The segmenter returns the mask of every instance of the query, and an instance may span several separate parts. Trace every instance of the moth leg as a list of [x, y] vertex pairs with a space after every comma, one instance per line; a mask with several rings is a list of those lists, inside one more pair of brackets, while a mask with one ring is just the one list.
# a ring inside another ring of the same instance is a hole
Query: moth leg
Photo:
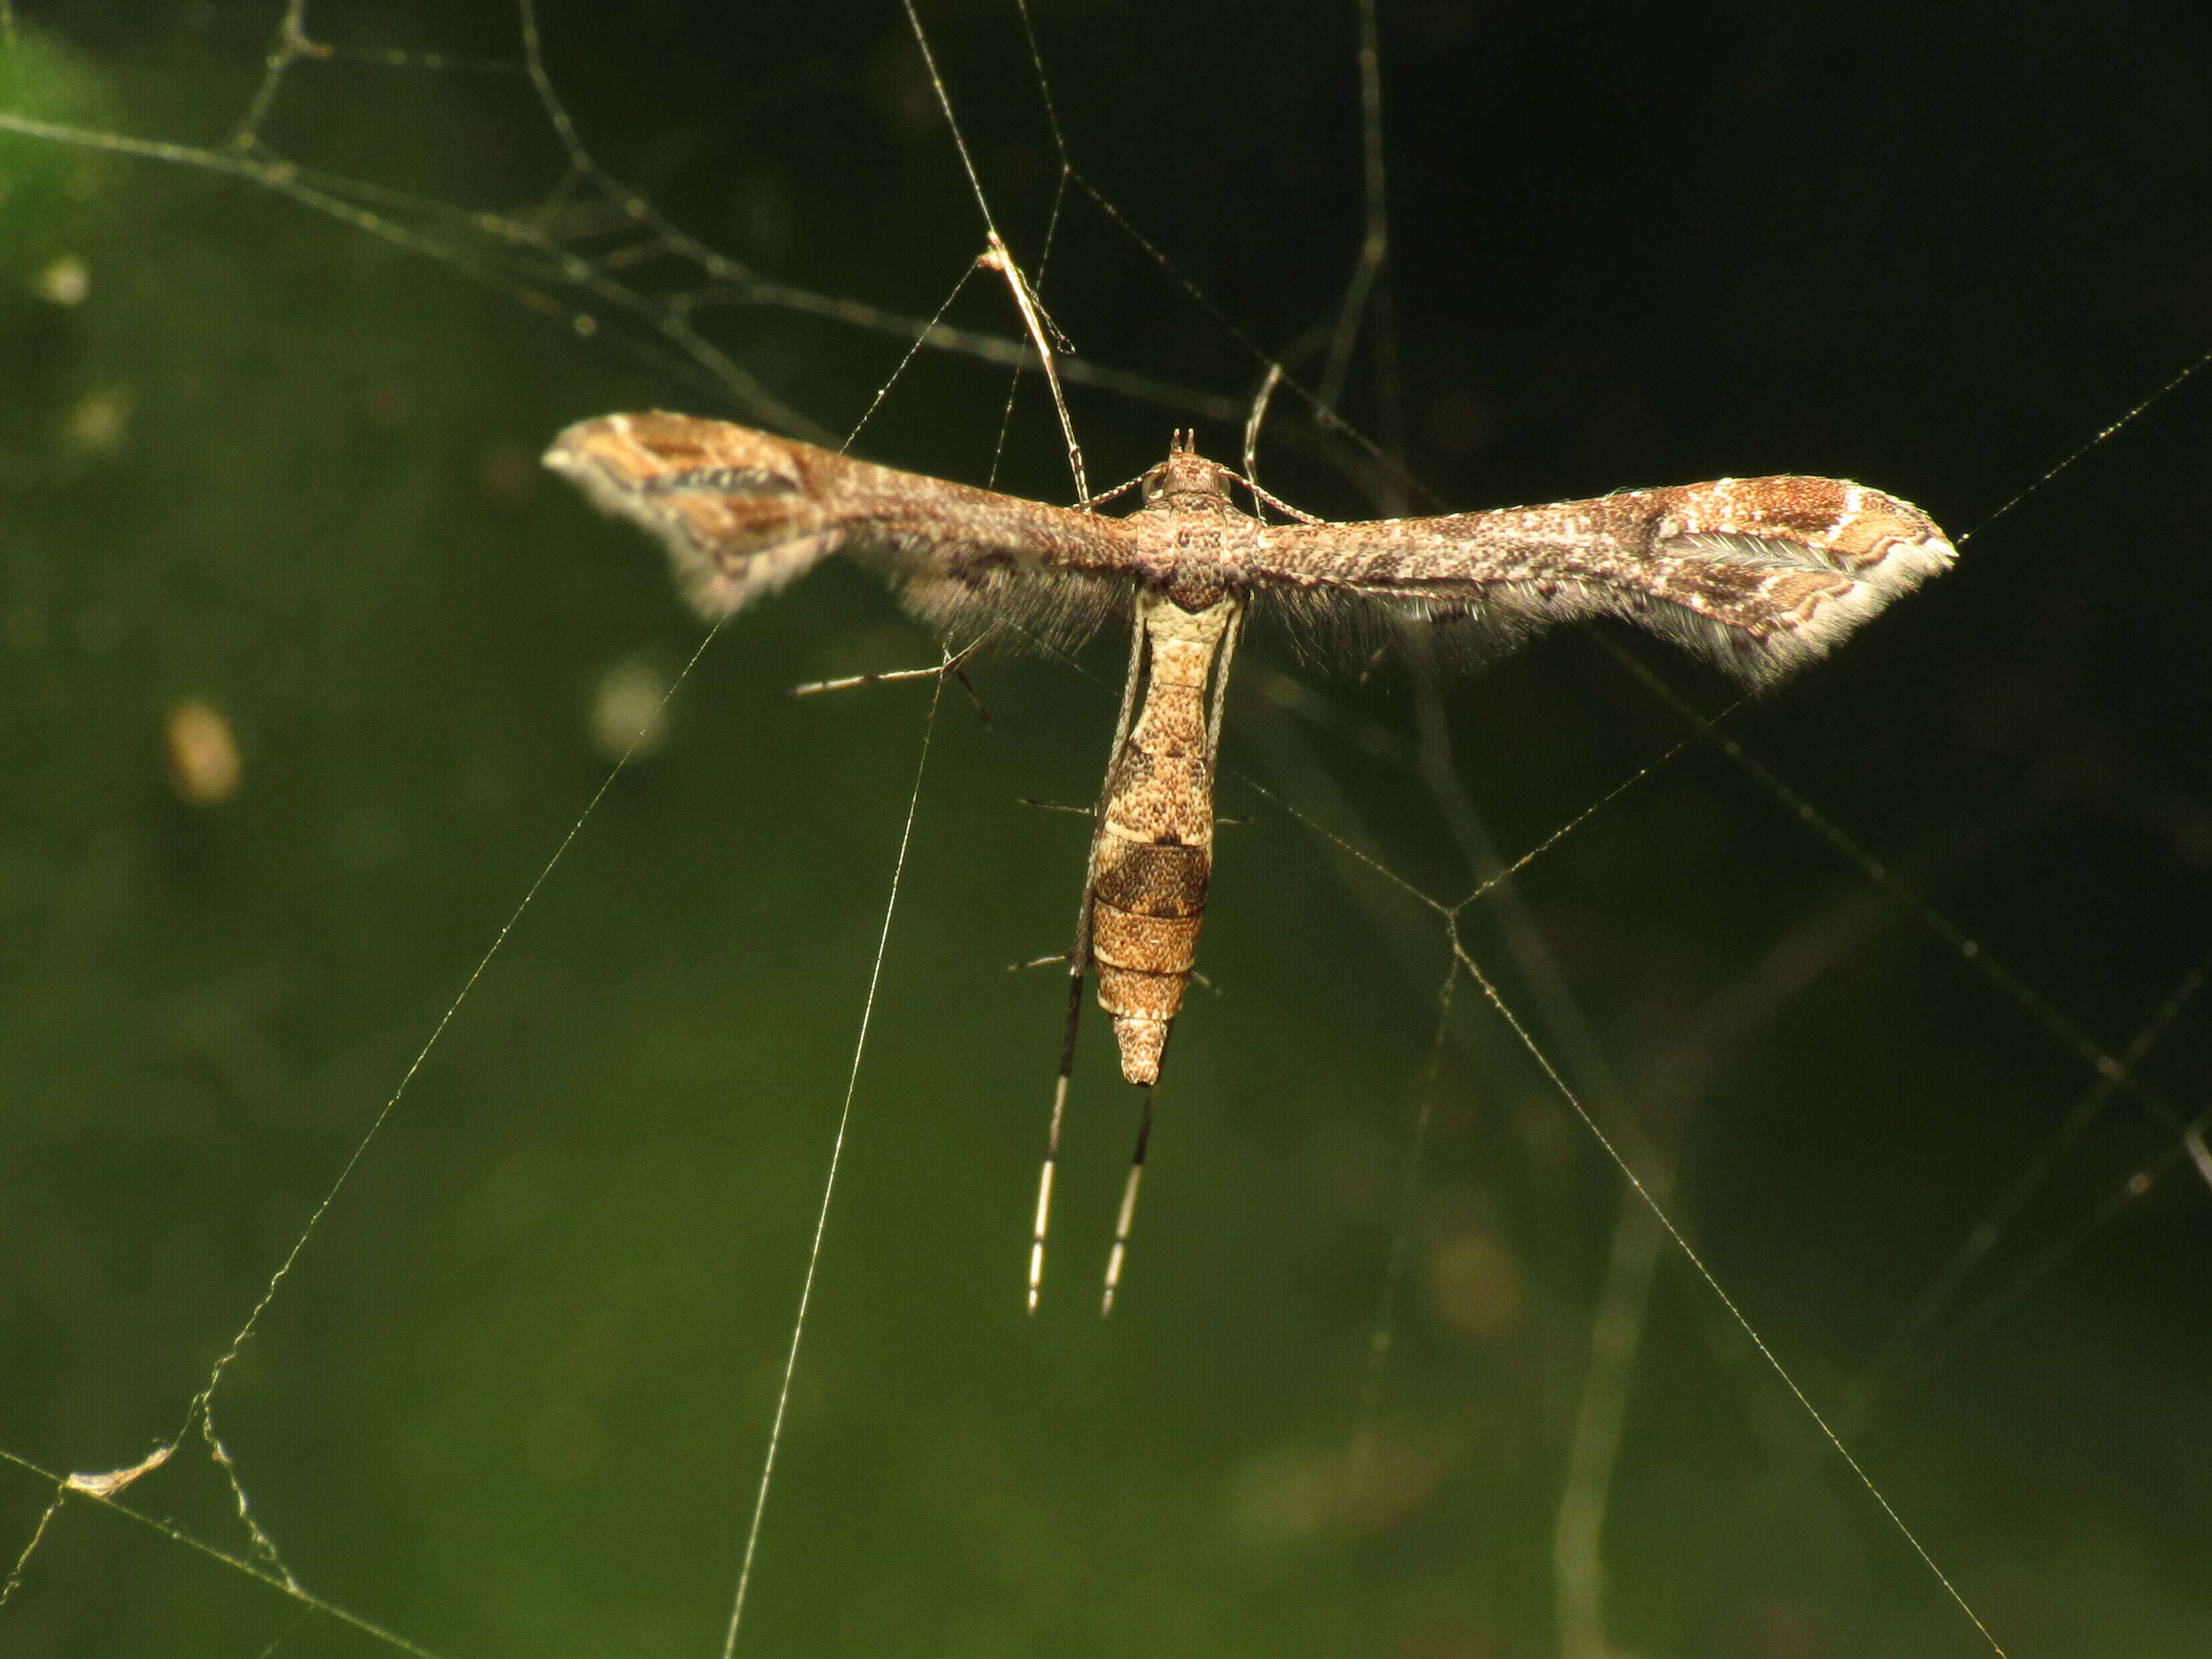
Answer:
[[1243, 608], [1241, 605], [1231, 613], [1220, 643], [1215, 672], [1212, 703], [1208, 720], [1206, 760], [1209, 780], [1214, 775], [1224, 714], [1229, 676], [1239, 635]]
[[977, 690], [964, 669], [963, 659], [975, 649], [972, 644], [959, 658], [949, 662], [940, 673], [955, 678], [965, 692], [980, 722], [987, 732], [993, 730], [991, 717]]
[[983, 726], [988, 730], [992, 723], [987, 709], [964, 668], [968, 661], [984, 641], [984, 635], [957, 653], [949, 653], [938, 666], [865, 673], [806, 683], [785, 689], [783, 696], [794, 698], [921, 678], [954, 679], [963, 687]]
[[[1086, 965], [1080, 937], [1086, 927], [1079, 927], [1079, 948], [1068, 955], [1072, 968], [1061, 1055], [1055, 1082], [1046, 1149], [1040, 1173], [1027, 1291], [1027, 1310], [1034, 1315], [1040, 1298], [1051, 1194], [1080, 1023]], [[1087, 892], [1084, 923], [1088, 920]]]
[[793, 698], [920, 678], [941, 677], [945, 670], [940, 666], [896, 671], [874, 672], [798, 684], [785, 688], [781, 695]]
[[[1035, 1313], [1040, 1297], [1051, 1194], [1080, 1023], [1085, 982], [1090, 964], [1091, 931], [1097, 875], [1098, 836], [1107, 785], [1102, 784], [1100, 809], [1093, 813], [1094, 830], [1073, 943], [1066, 957], [1070, 970], [1069, 999], [1060, 1064], [1056, 1078], [1045, 1154], [1040, 1173], [1027, 1291], [1027, 1310]], [[1139, 627], [1133, 631], [1132, 650], [1106, 775], [1109, 782], [1127, 743], [1133, 714], [1135, 696], [1146, 659], [1146, 632]]]
[[1154, 1119], [1154, 1106], [1157, 1087], [1156, 1084], [1146, 1086], [1138, 1133], [1117, 1218], [1115, 1234], [1105, 1273], [1101, 1311], [1102, 1317], [1110, 1315], [1125, 1263], [1139, 1185]]
[[[1067, 952], [1061, 952], [1009, 964], [1009, 973], [1019, 973], [1065, 963], [1070, 959]], [[1223, 994], [1219, 987], [1202, 971], [1193, 967], [1188, 975], [1192, 981], [1218, 997]]]

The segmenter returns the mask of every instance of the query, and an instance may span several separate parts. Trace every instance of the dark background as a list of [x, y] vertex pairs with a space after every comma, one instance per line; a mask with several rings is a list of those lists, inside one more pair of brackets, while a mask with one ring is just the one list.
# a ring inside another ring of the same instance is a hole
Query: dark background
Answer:
[[[1364, 334], [1342, 406], [1401, 472], [1280, 398], [1261, 451], [1267, 482], [1330, 515], [1473, 507], [1732, 473], [1802, 471], [1867, 479], [1972, 535], [1957, 570], [1725, 728], [1911, 892], [1872, 884], [1751, 770], [1695, 741], [1528, 867], [1517, 890], [1588, 1037], [1527, 966], [1528, 934], [1465, 922], [1514, 1006], [1656, 1174], [1679, 1160], [1673, 1212], [1816, 1402], [1848, 1425], [1873, 1479], [2014, 1655], [2185, 1653], [2212, 1645], [2211, 1201], [2155, 1109], [2096, 1076], [1996, 965], [2117, 1053], [2205, 951], [2212, 858], [2204, 483], [2212, 374], [2186, 384], [2037, 492], [1991, 516], [2212, 345], [2212, 40], [2198, 8], [1382, 5], [1393, 358]], [[657, 326], [699, 270], [682, 259], [593, 265], [593, 293], [470, 226], [542, 202], [562, 173], [544, 111], [512, 75], [304, 61], [283, 78], [264, 149], [394, 196], [427, 258], [249, 181], [0, 133], [0, 1445], [52, 1471], [127, 1466], [174, 1431], [208, 1370], [607, 770], [588, 718], [612, 666], [666, 678], [699, 638], [656, 556], [535, 471], [532, 458], [571, 420], [658, 404], [757, 417]], [[1059, 947], [1079, 881], [1079, 823], [1016, 805], [1088, 799], [1112, 700], [1065, 664], [998, 657], [977, 665], [993, 726], [949, 695], [935, 726], [741, 1651], [1371, 1655], [1441, 1659], [1554, 1653], [1552, 1522], [1582, 1382], [1620, 1176], [1478, 996], [1433, 1045], [1443, 933], [1246, 781], [1223, 786], [1224, 833], [1199, 994], [1179, 1027], [1124, 1304], [1101, 1326], [1094, 1294], [1133, 1121], [1094, 1016], [1082, 1058], [1043, 1311], [1020, 1313], [1035, 1162], [1059, 1037], [1060, 976], [1004, 965]], [[216, 1398], [254, 1512], [307, 1589], [442, 1656], [716, 1651], [925, 727], [926, 685], [787, 702], [800, 680], [933, 660], [933, 644], [854, 572], [833, 567], [714, 641], [673, 704], [667, 744], [608, 791], [356, 1167]], [[1081, 175], [1171, 264], [1073, 191], [1041, 285], [1085, 359], [1242, 408], [1261, 372], [1232, 326], [1310, 384], [1360, 238], [1357, 15], [1350, 4], [1032, 7], [1058, 114]], [[898, 7], [549, 4], [547, 68], [585, 143], [672, 222], [748, 269], [811, 292], [927, 316], [982, 246], [981, 225]], [[1987, 1650], [1717, 1305], [1671, 1253], [1660, 1262], [1628, 1403], [1604, 1554], [1622, 1653], [1722, 1659]], [[1425, 891], [1473, 886], [1462, 792], [1509, 856], [1556, 830], [1692, 728], [1603, 641], [1562, 635], [1426, 701], [1395, 670], [1362, 678], [1262, 641], [1241, 660], [1225, 761]], [[394, 1650], [117, 1514], [73, 1498], [0, 1612], [9, 1655]], [[21, 3], [2, 108], [220, 151], [252, 97], [276, 10], [270, 5]], [[995, 0], [922, 15], [1001, 228], [1035, 266], [1059, 164], [1017, 12]], [[785, 307], [737, 304], [698, 313], [703, 338], [811, 422], [843, 434], [908, 342]], [[994, 474], [1005, 368], [925, 352], [856, 445], [869, 458], [981, 483]], [[519, 56], [504, 6], [328, 5], [306, 21], [315, 39], [379, 51]], [[1190, 400], [1071, 394], [1097, 484], [1161, 454]], [[164, 767], [164, 721], [182, 699], [211, 705], [236, 737], [241, 781], [220, 804], [181, 800]], [[249, 1543], [195, 1439], [125, 1501], [240, 1555]], [[1059, 438], [1032, 376], [995, 473], [1001, 487], [1067, 497]], [[2173, 1111], [2203, 1103], [2207, 1029], [2192, 1004], [2148, 1051], [2141, 1077]], [[1899, 1325], [1962, 1240], [2001, 1220], [1978, 1272], [1900, 1340]], [[1407, 1251], [1380, 1403], [1363, 1410], [1361, 1374], [1396, 1239]], [[1702, 709], [1735, 692], [1653, 641], [1612, 646]], [[0, 1563], [27, 1540], [52, 1490], [0, 1468]], [[2098, 1109], [2016, 1213], [1999, 1205], [2068, 1114]], [[971, 282], [947, 319], [1005, 337], [1004, 289]], [[603, 257], [627, 235], [580, 210], [548, 223]], [[1972, 959], [1918, 915], [1914, 894], [1979, 945]]]

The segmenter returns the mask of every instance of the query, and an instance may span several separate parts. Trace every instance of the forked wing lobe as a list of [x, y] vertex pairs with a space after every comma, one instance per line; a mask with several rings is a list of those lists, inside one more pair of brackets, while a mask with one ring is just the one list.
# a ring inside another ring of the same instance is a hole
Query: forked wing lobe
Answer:
[[1552, 623], [1595, 615], [1618, 616], [1675, 640], [1750, 681], [1768, 680], [1823, 654], [1884, 605], [1953, 562], [1954, 548], [1930, 519], [1911, 505], [1854, 483], [1784, 476], [1620, 493], [1587, 501], [1438, 517], [1336, 525], [1270, 526], [1261, 533], [1250, 572], [1255, 589], [1319, 618], [1379, 605], [1402, 617], [1513, 637]]

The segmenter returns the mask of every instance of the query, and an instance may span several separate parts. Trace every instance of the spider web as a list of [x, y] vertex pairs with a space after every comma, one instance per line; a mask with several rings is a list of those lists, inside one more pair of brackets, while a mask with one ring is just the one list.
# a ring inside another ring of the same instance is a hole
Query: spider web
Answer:
[[[2017, 427], [1936, 450], [1972, 401], [1899, 368], [1940, 328], [1911, 297], [1941, 286], [1877, 264], [1871, 297], [1771, 270], [1743, 281], [1834, 410], [1929, 407], [1890, 450], [1832, 414], [1790, 427], [1797, 386], [1765, 386], [1711, 335], [1694, 373], [1753, 406], [1742, 433], [1655, 437], [1651, 384], [1477, 267], [1438, 308], [1434, 116], [1474, 100], [1514, 111], [1499, 64], [1543, 62], [1541, 31], [1479, 32], [1446, 7], [1119, 45], [1095, 18], [789, 19], [787, 38], [714, 40], [676, 11], [617, 33], [544, 17], [437, 21], [405, 8], [263, 16], [179, 10], [173, 34], [9, 15], [9, 210], [26, 225], [13, 357], [32, 370], [3, 458], [20, 504], [9, 635], [25, 694], [26, 789], [51, 816], [18, 845], [42, 953], [18, 968], [11, 1178], [24, 1283], [1, 1444], [26, 1540], [1, 1618], [14, 1650], [694, 1650], [727, 1618], [733, 1555], [771, 1419], [787, 1425], [744, 1644], [1083, 1642], [1382, 1650], [1975, 1650], [1974, 1636], [1701, 1288], [1673, 1282], [1650, 1210], [1623, 1202], [1570, 1093], [1693, 1242], [1937, 1559], [2016, 1650], [2140, 1632], [2136, 1646], [2183, 1648], [2207, 1615], [2160, 1548], [2203, 1497], [2166, 1393], [2192, 1348], [2203, 1193], [2174, 1176], [2204, 1158], [2188, 1080], [2203, 931], [2191, 884], [2209, 822], [2160, 620], [2067, 629], [2091, 579], [2027, 539], [2172, 548], [2187, 410], [2099, 451], [1969, 550], [1954, 580], [1771, 706], [1729, 703], [1638, 647], [1563, 640], [1474, 683], [1324, 678], [1279, 653], [1242, 666], [1209, 965], [1164, 1102], [1132, 1298], [1093, 1330], [1085, 1239], [1108, 1220], [1130, 1104], [1103, 1076], [1081, 1091], [1044, 1326], [1012, 1317], [1055, 989], [980, 970], [1032, 954], [1061, 927], [1080, 845], [1009, 805], [1018, 793], [1084, 799], [1098, 702], [1063, 664], [995, 668], [992, 730], [907, 693], [777, 705], [774, 689], [827, 672], [908, 665], [928, 646], [840, 575], [750, 617], [710, 652], [686, 638], [646, 561], [611, 557], [528, 462], [575, 415], [684, 399], [871, 453], [1066, 497], [1060, 427], [996, 277], [978, 283], [978, 199], [1080, 355], [1060, 355], [1077, 432], [1097, 477], [1151, 460], [1180, 420], [1231, 447], [1271, 354], [1293, 377], [1261, 435], [1264, 476], [1303, 504], [1346, 514], [1525, 498], [1771, 464], [1854, 472], [1973, 527], [2202, 340], [2203, 320], [2169, 295], [2159, 331], [2055, 278], [1990, 331]], [[246, 782], [234, 803], [151, 799], [161, 715], [188, 695], [229, 703]], [[862, 1115], [844, 1188], [817, 1234], [823, 1300], [790, 1324], [840, 1079]], [[1678, 216], [1733, 176], [1717, 166], [1675, 185], [1584, 157], [1566, 176], [1647, 189]], [[1498, 225], [1619, 226], [1605, 203], [1487, 198]], [[681, 740], [608, 775], [584, 733], [618, 753], [653, 714]], [[2096, 375], [2031, 338], [2056, 317], [2112, 359]], [[872, 950], [875, 1036], [856, 1050], [851, 1024]], [[334, 236], [283, 218], [286, 198], [368, 234]], [[1616, 356], [1673, 335], [1671, 313], [1609, 343]]]

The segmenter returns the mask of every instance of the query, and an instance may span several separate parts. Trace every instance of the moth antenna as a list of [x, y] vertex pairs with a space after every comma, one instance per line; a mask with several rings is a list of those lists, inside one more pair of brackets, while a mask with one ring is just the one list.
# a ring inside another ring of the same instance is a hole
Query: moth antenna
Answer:
[[1076, 504], [1079, 507], [1085, 509], [1095, 508], [1115, 499], [1141, 484], [1146, 475], [1141, 473]]
[[1110, 1315], [1124, 1266], [1135, 1206], [1152, 1126], [1157, 1083], [1146, 1086], [1138, 1134], [1117, 1218], [1116, 1231], [1105, 1274], [1101, 1311], [1102, 1317]]

